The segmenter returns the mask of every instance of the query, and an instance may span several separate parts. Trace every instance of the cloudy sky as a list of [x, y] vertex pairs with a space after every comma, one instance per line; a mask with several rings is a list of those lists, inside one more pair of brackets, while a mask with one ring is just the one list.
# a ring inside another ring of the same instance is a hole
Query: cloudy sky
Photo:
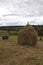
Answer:
[[4, 26], [9, 25], [7, 26], [12, 25], [26, 25], [28, 21], [30, 24], [39, 25], [43, 25], [43, 0], [0, 0], [0, 26]]

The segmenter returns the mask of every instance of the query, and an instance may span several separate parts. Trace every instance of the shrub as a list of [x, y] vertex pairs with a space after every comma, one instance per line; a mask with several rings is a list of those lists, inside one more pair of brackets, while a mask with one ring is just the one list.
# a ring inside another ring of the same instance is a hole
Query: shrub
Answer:
[[24, 27], [19, 31], [18, 36], [18, 43], [22, 45], [28, 45], [35, 46], [38, 40], [38, 36], [36, 31], [35, 30], [31, 25], [28, 25]]

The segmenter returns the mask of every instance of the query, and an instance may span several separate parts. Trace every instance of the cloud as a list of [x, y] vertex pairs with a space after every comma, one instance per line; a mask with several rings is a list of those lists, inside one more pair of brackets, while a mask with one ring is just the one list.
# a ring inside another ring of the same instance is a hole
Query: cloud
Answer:
[[[23, 16], [42, 16], [43, 14], [43, 0], [0, 0], [2, 8], [5, 7], [5, 9], [9, 11], [9, 13], [10, 11], [12, 15], [13, 14]], [[3, 6], [2, 7], [2, 5], [3, 5]]]
[[[30, 24], [41, 24], [42, 26], [43, 22], [43, 0], [0, 0], [0, 25], [24, 25], [29, 21]], [[16, 24], [16, 22], [17, 22], [17, 23]]]

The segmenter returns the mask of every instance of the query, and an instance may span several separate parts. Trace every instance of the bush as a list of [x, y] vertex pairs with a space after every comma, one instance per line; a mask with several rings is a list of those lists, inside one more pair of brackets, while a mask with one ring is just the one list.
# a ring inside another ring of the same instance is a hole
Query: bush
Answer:
[[28, 25], [24, 27], [19, 31], [18, 36], [18, 43], [22, 45], [28, 45], [35, 46], [38, 40], [38, 36], [36, 31], [35, 30], [31, 25]]

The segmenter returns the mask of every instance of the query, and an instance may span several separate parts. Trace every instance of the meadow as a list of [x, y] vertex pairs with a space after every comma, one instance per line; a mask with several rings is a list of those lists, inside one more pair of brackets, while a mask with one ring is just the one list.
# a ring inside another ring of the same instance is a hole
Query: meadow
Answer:
[[27, 45], [23, 46], [18, 44], [17, 42], [18, 36], [13, 35], [11, 36], [10, 36], [8, 40], [2, 40], [1, 36], [0, 39], [0, 65], [43, 65], [43, 38], [42, 36], [42, 40], [39, 40], [36, 46], [37, 47], [25, 46]]
[[[38, 35], [41, 35], [42, 36], [42, 40], [38, 40], [38, 42], [36, 46], [34, 47], [28, 46], [24, 45], [26, 46], [19, 45], [17, 39], [18, 41], [18, 31], [22, 28], [20, 27], [16, 27], [18, 26], [14, 27], [3, 27], [1, 28], [0, 26], [0, 65], [43, 65], [43, 26], [36, 26], [35, 28], [37, 31]], [[2, 32], [4, 31], [6, 34], [6, 30], [9, 35], [10, 33], [9, 39], [7, 40], [2, 40], [1, 33]]]

